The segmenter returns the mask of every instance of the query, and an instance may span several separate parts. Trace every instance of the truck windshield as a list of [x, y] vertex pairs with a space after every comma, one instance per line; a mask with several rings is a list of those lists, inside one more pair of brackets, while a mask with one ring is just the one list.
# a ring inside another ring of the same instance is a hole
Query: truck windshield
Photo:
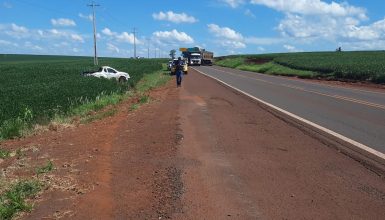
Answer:
[[192, 59], [200, 59], [200, 56], [191, 56]]

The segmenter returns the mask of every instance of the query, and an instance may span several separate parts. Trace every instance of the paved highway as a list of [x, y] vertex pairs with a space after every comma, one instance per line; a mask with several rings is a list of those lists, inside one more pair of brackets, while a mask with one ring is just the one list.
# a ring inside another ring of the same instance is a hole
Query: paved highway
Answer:
[[377, 92], [359, 89], [332, 86], [281, 77], [272, 76], [250, 72], [214, 66], [212, 67], [203, 66], [199, 67], [193, 67], [197, 70], [222, 81], [257, 98], [287, 111], [335, 132], [355, 141], [365, 145], [380, 152], [385, 153], [385, 92]]

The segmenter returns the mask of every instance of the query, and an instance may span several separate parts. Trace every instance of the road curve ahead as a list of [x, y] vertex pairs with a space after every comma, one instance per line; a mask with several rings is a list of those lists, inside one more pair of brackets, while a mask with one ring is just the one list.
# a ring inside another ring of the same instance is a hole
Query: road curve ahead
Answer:
[[385, 153], [385, 92], [377, 92], [351, 88], [332, 86], [305, 81], [272, 76], [216, 66], [212, 67], [202, 66], [200, 67], [193, 67], [198, 71], [222, 81], [231, 86], [248, 94], [309, 121], [342, 135], [350, 139], [367, 146], [381, 153]]

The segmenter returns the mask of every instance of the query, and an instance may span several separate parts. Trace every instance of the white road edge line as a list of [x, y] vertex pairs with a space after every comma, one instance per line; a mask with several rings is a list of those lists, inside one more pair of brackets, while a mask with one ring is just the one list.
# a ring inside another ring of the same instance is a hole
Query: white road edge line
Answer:
[[218, 81], [223, 84], [243, 94], [274, 109], [293, 118], [316, 128], [333, 136], [342, 140], [359, 148], [360, 149], [372, 154], [380, 158], [385, 160], [385, 154], [371, 148], [365, 145], [351, 139], [333, 131], [303, 118], [287, 111], [269, 103], [265, 101], [255, 97], [250, 94], [243, 91], [239, 89], [234, 87], [223, 81], [200, 71], [195, 68], [191, 68], [202, 74], [213, 79]]

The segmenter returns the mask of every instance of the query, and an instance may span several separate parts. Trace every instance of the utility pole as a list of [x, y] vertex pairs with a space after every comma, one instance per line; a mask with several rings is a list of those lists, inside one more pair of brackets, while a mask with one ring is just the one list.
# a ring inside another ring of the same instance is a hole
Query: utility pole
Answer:
[[137, 29], [135, 28], [133, 28], [134, 42], [134, 58], [136, 59], [137, 58], [136, 53], [136, 37]]
[[148, 49], [147, 53], [148, 51], [148, 60], [150, 57], [150, 40], [151, 39], [147, 38], [147, 48], [148, 46], [147, 51]]
[[94, 43], [94, 65], [98, 65], [97, 50], [96, 37], [96, 33], [95, 16], [95, 8], [96, 6], [100, 6], [99, 4], [95, 4], [93, 1], [92, 4], [88, 4], [87, 6], [92, 7], [93, 13], [93, 27]]

